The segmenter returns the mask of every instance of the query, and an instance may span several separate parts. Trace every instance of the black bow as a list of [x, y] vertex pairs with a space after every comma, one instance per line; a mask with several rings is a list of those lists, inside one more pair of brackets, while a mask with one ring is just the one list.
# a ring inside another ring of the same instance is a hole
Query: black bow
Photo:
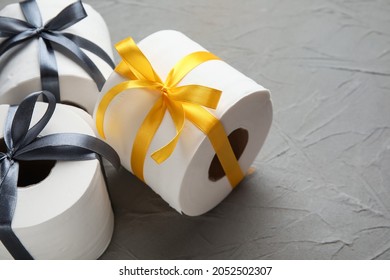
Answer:
[[111, 59], [99, 46], [88, 40], [74, 34], [62, 32], [65, 29], [73, 25], [88, 16], [87, 15], [81, 1], [75, 2], [64, 9], [55, 17], [43, 25], [41, 15], [37, 3], [33, 0], [29, 0], [19, 3], [26, 20], [25, 21], [7, 17], [0, 17], [0, 37], [9, 37], [0, 44], [0, 56], [15, 46], [24, 42], [34, 39], [38, 39], [41, 83], [42, 89], [52, 92], [59, 103], [60, 99], [60, 94], [58, 72], [56, 60], [53, 47], [57, 50], [68, 56], [81, 66], [90, 76], [95, 82], [100, 91], [105, 81], [104, 77], [93, 61], [80, 49], [82, 48], [91, 52], [98, 56], [113, 68], [115, 67], [114, 63]]
[[[109, 145], [94, 137], [87, 135], [75, 133], [61, 133], [38, 137], [39, 134], [46, 125], [54, 112], [56, 105], [56, 101], [54, 95], [46, 91], [29, 94], [18, 106], [10, 106], [4, 132], [4, 140], [8, 151], [0, 154], [0, 240], [15, 259], [32, 259], [32, 257], [22, 244], [11, 228], [12, 221], [17, 201], [17, 184], [19, 167], [18, 160], [30, 161], [35, 160], [50, 160], [73, 161], [98, 159], [102, 156], [108, 160], [117, 168], [121, 165], [118, 155]], [[41, 94], [45, 96], [48, 102], [48, 106], [45, 113], [42, 117], [33, 127], [29, 128], [36, 101]]]

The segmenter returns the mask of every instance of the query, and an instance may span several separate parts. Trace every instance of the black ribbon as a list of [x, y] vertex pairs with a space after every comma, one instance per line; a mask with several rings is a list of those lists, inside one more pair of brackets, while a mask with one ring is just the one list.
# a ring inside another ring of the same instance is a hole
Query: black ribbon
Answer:
[[63, 32], [62, 31], [88, 16], [80, 0], [68, 6], [52, 19], [43, 26], [41, 15], [37, 4], [35, 0], [28, 0], [20, 3], [20, 6], [27, 21], [6, 17], [0, 17], [0, 37], [8, 37], [0, 45], [0, 56], [15, 46], [34, 39], [38, 39], [41, 83], [42, 89], [52, 92], [59, 103], [60, 99], [60, 93], [58, 71], [54, 49], [63, 53], [80, 65], [90, 76], [95, 82], [100, 91], [105, 81], [104, 76], [93, 62], [80, 48], [87, 50], [98, 56], [113, 68], [115, 67], [114, 63], [111, 59], [99, 46], [88, 40], [74, 34]]
[[[10, 106], [4, 130], [4, 139], [7, 149], [6, 153], [0, 152], [0, 240], [15, 259], [33, 259], [31, 255], [25, 248], [13, 231], [11, 227], [13, 217], [17, 201], [17, 184], [19, 168], [18, 161], [47, 160], [74, 161], [97, 159], [106, 158], [117, 169], [120, 165], [120, 161], [118, 155], [109, 145], [98, 139], [88, 135], [73, 133], [61, 133], [38, 137], [39, 134], [49, 121], [54, 112], [56, 105], [56, 101], [54, 95], [46, 91], [29, 94], [18, 106]], [[29, 128], [35, 104], [38, 98], [42, 93], [48, 102], [48, 106], [45, 113], [42, 117], [33, 127]]]

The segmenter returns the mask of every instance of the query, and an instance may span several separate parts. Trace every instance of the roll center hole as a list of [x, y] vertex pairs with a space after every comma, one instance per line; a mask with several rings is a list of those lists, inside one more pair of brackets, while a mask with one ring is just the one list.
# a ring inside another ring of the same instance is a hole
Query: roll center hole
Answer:
[[[17, 186], [20, 187], [26, 187], [40, 182], [47, 178], [57, 161], [52, 160], [32, 161], [28, 161], [18, 160], [19, 166], [19, 170]], [[7, 153], [7, 148], [5, 144], [4, 138], [0, 138], [0, 152]]]
[[[247, 130], [242, 128], [238, 128], [232, 132], [228, 135], [228, 139], [229, 141], [236, 158], [239, 159], [243, 153], [246, 147], [248, 142], [249, 134]], [[209, 168], [208, 175], [209, 173], [209, 180], [213, 181], [214, 182], [218, 181], [226, 175], [218, 158], [216, 154], [215, 154]]]

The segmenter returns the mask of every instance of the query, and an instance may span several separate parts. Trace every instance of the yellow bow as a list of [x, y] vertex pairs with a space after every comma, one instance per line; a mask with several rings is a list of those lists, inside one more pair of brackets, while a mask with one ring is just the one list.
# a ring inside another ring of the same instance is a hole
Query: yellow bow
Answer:
[[96, 114], [96, 125], [99, 134], [105, 139], [103, 124], [105, 113], [110, 103], [115, 96], [127, 89], [144, 88], [160, 91], [161, 95], [145, 118], [138, 131], [133, 144], [131, 160], [131, 166], [134, 173], [137, 177], [144, 181], [143, 167], [146, 155], [151, 142], [162, 121], [167, 109], [171, 116], [176, 128], [176, 134], [167, 145], [152, 153], [152, 157], [157, 163], [161, 163], [169, 157], [174, 150], [184, 126], [185, 119], [189, 120], [207, 135], [214, 149], [230, 183], [234, 187], [241, 181], [244, 176], [232, 149], [221, 122], [202, 106], [214, 109], [217, 107], [221, 94], [219, 90], [199, 85], [192, 85], [176, 86], [192, 69], [202, 63], [211, 60], [218, 60], [219, 58], [209, 52], [203, 51], [192, 53], [180, 60], [169, 73], [164, 83], [155, 71], [150, 63], [135, 43], [132, 38], [128, 38], [116, 44], [116, 48], [122, 59], [121, 63], [114, 70], [125, 77], [130, 79], [119, 84], [110, 89], [100, 101]]

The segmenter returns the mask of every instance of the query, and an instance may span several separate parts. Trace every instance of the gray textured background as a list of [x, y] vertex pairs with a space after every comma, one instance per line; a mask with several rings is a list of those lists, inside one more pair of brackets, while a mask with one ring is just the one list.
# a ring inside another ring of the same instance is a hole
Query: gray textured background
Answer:
[[[162, 28], [179, 30], [270, 90], [274, 105], [274, 121], [269, 137], [254, 164], [256, 172], [246, 178], [226, 200], [207, 214], [195, 218], [182, 216], [172, 209], [150, 189], [124, 170], [117, 173], [108, 169], [110, 187], [116, 218], [113, 240], [102, 259], [390, 259], [390, 12], [390, 1], [342, 1], [298, 0], [294, 1], [224, 0], [188, 0], [140, 1], [86, 0], [105, 18], [111, 32], [112, 40], [116, 42], [130, 35], [137, 41]], [[14, 1], [0, 1], [5, 4]]]

